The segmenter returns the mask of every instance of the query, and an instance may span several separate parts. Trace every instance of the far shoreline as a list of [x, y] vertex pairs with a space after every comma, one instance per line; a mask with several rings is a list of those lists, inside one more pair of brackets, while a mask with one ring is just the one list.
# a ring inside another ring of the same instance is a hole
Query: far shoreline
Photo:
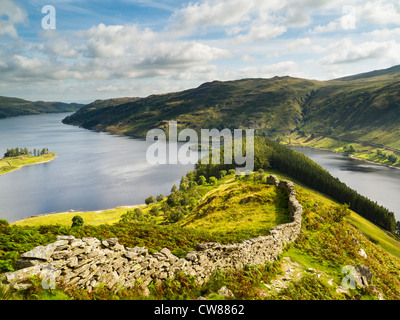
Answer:
[[286, 144], [288, 145], [284, 145], [289, 148], [292, 147], [297, 147], [313, 149], [317, 150], [326, 151], [338, 154], [340, 154], [349, 158], [367, 163], [374, 165], [377, 165], [387, 167], [387, 168], [400, 170], [400, 166], [391, 165], [383, 163], [376, 161], [369, 160], [358, 157], [352, 154], [348, 155], [346, 153], [337, 151], [324, 147], [320, 147], [310, 146], [302, 144]]

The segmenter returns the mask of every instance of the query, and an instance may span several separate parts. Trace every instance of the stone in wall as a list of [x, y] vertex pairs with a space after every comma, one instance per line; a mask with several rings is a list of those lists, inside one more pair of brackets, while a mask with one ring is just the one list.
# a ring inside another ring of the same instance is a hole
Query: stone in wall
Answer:
[[173, 277], [179, 272], [194, 276], [199, 284], [203, 284], [217, 269], [240, 269], [247, 265], [258, 265], [276, 260], [286, 244], [295, 241], [301, 230], [301, 223], [302, 207], [298, 202], [293, 184], [288, 181], [279, 181], [275, 176], [269, 176], [268, 181], [285, 191], [288, 196], [288, 202], [289, 214], [292, 222], [274, 227], [267, 236], [261, 236], [239, 243], [224, 245], [214, 242], [198, 244], [195, 251], [188, 252], [185, 258], [179, 258], [174, 255], [166, 248], [152, 254], [144, 247], [125, 248], [114, 238], [101, 241], [95, 238], [87, 238], [77, 239], [72, 236], [58, 236], [56, 242], [43, 246], [37, 247], [30, 251], [22, 254], [16, 265], [20, 270], [3, 274], [0, 279], [17, 288], [26, 288], [28, 279], [34, 274], [41, 278], [48, 277], [53, 277], [56, 284], [85, 289], [90, 291], [101, 283], [110, 289], [117, 290], [122, 287], [131, 288], [139, 283], [145, 289], [152, 281], [160, 281]]

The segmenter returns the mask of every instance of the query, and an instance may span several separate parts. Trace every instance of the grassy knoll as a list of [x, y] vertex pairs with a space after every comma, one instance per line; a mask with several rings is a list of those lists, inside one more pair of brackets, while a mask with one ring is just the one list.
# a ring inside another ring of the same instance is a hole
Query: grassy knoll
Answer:
[[48, 162], [54, 160], [57, 156], [57, 154], [53, 153], [50, 153], [39, 156], [22, 155], [14, 157], [7, 157], [0, 160], [0, 175], [3, 174], [16, 170], [20, 169], [21, 167], [31, 165]]
[[179, 222], [179, 225], [191, 228], [214, 231], [227, 232], [234, 230], [238, 232], [246, 230], [246, 232], [263, 233], [276, 225], [289, 222], [287, 214], [287, 198], [282, 191], [272, 186], [268, 186], [252, 181], [237, 181], [230, 179], [226, 183], [215, 189], [209, 192], [192, 212]]

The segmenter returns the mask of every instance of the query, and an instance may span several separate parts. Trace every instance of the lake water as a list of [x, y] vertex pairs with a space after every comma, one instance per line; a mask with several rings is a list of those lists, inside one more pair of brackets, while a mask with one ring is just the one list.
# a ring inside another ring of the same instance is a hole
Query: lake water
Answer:
[[[24, 167], [19, 170], [0, 176], [0, 218], [13, 222], [33, 215], [56, 212], [77, 211], [91, 211], [144, 203], [144, 199], [151, 195], [163, 194], [168, 195], [172, 186], [179, 183], [181, 176], [193, 169], [194, 165], [150, 165], [146, 160], [146, 150], [153, 143], [142, 140], [96, 132], [62, 124], [61, 120], [69, 114], [51, 114], [36, 116], [27, 116], [4, 119], [0, 119], [0, 155], [4, 154], [7, 148], [26, 147], [30, 150], [48, 147], [50, 151], [59, 154], [53, 162]], [[293, 149], [306, 155], [351, 187], [364, 195], [395, 212], [396, 219], [400, 221], [400, 170], [393, 169], [348, 158], [343, 155], [321, 150], [294, 147]]]
[[400, 170], [387, 167], [375, 164], [371, 164], [364, 161], [353, 159], [341, 154], [335, 153], [328, 151], [316, 149], [299, 147], [290, 147], [294, 150], [302, 153], [320, 165], [334, 176], [338, 178], [343, 182], [356, 191], [390, 210], [395, 213], [396, 220], [400, 220]]
[[181, 176], [194, 169], [193, 164], [185, 165], [150, 165], [146, 160], [146, 150], [153, 143], [142, 140], [96, 132], [62, 124], [61, 120], [70, 113], [20, 117], [0, 119], [0, 156], [4, 154], [7, 148], [26, 147], [30, 150], [48, 147], [50, 152], [58, 153], [58, 157], [52, 162], [29, 166], [0, 176], [0, 218], [13, 222], [33, 215], [56, 212], [77, 211], [91, 211], [144, 203], [144, 199], [151, 195], [169, 194], [172, 186], [179, 183]]

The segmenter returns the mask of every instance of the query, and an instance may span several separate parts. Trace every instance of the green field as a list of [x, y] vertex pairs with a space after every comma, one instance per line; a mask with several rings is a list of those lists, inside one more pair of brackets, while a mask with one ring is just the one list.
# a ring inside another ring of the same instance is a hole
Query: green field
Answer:
[[128, 210], [138, 206], [134, 206], [130, 207], [119, 207], [112, 209], [96, 211], [86, 212], [69, 212], [50, 214], [33, 217], [18, 221], [12, 224], [19, 226], [28, 226], [51, 225], [57, 225], [70, 226], [73, 217], [77, 215], [81, 216], [83, 218], [86, 225], [113, 224], [118, 222], [123, 214], [126, 214]]
[[23, 166], [27, 166], [32, 165], [48, 162], [53, 160], [58, 156], [54, 153], [49, 153], [40, 156], [20, 155], [22, 156], [4, 158], [0, 160], [0, 175], [3, 174], [22, 168]]

